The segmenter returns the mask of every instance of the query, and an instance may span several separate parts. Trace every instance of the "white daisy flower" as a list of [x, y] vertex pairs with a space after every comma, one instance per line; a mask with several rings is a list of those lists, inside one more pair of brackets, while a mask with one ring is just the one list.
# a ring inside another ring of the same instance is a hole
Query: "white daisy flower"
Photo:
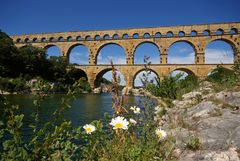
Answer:
[[159, 128], [155, 130], [156, 135], [161, 139], [164, 139], [167, 135], [167, 133], [163, 130]]
[[129, 122], [133, 124], [133, 125], [137, 124], [137, 121], [131, 118], [130, 118]]
[[112, 119], [110, 123], [110, 125], [112, 125], [114, 130], [119, 129], [124, 129], [124, 130], [128, 129], [128, 126], [129, 122], [123, 117], [119, 116], [117, 117]]
[[130, 110], [131, 110], [136, 114], [140, 113], [140, 108], [135, 106], [131, 107], [130, 106]]
[[90, 124], [87, 124], [83, 126], [83, 127], [88, 135], [89, 134], [90, 134], [96, 130], [96, 127]]

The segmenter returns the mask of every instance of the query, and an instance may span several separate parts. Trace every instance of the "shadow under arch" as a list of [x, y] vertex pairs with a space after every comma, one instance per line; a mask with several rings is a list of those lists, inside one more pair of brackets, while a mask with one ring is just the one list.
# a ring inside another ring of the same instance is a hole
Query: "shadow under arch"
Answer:
[[[133, 79], [133, 84], [131, 85], [135, 88], [140, 86], [136, 86], [135, 83], [137, 77], [141, 72], [145, 72], [147, 70], [144, 68], [140, 70], [139, 70], [134, 74]], [[154, 69], [148, 68], [148, 72], [149, 71], [155, 75], [156, 77], [157, 75], [157, 79], [160, 80], [160, 78], [158, 74]]]
[[109, 42], [109, 43], [104, 44], [99, 47], [96, 54], [95, 59], [95, 65], [97, 65], [98, 61], [97, 62], [98, 58], [99, 55], [101, 50], [105, 47], [109, 45], [115, 45], [123, 49], [125, 58], [125, 62], [127, 62], [127, 56], [125, 48], [120, 44], [118, 43], [113, 42]]
[[139, 43], [138, 43], [134, 49], [133, 52], [133, 56], [134, 64], [136, 64], [135, 55], [136, 57], [136, 50], [142, 45], [146, 44], [150, 44], [157, 48], [158, 52], [159, 56], [158, 54], [159, 58], [159, 63], [156, 64], [159, 64], [160, 62], [160, 58], [161, 52], [159, 46], [155, 43], [151, 41], [143, 41]]
[[69, 69], [68, 72], [67, 72], [70, 77], [76, 79], [74, 80], [79, 80], [79, 79], [84, 77], [84, 79], [85, 77], [87, 81], [88, 79], [88, 77], [85, 71], [81, 69], [77, 68], [71, 68], [73, 69]]
[[[104, 74], [105, 74], [110, 71], [112, 71], [112, 68], [108, 68], [104, 69], [99, 72], [98, 73], [95, 78], [94, 83], [94, 88], [99, 87], [101, 83], [101, 78], [103, 78]], [[123, 73], [116, 69], [117, 72], [121, 73], [125, 82], [126, 82], [126, 79]], [[121, 82], [123, 81], [122, 79]]]

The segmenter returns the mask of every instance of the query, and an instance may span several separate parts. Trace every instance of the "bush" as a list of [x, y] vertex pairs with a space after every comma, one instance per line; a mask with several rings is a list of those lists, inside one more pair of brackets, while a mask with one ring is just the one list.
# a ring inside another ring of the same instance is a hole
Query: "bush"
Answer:
[[198, 81], [197, 77], [193, 75], [189, 75], [184, 79], [180, 79], [182, 76], [182, 74], [180, 73], [175, 76], [167, 76], [160, 82], [158, 79], [156, 85], [152, 83], [147, 82], [145, 89], [150, 92], [154, 95], [160, 97], [170, 99], [174, 99], [179, 98], [184, 94], [191, 91], [192, 90], [198, 86]]
[[[36, 109], [32, 116], [34, 117], [34, 121], [29, 124], [29, 126], [32, 130], [32, 135], [28, 141], [23, 141], [23, 135], [20, 130], [23, 124], [24, 114], [16, 114], [18, 106], [12, 105], [5, 99], [4, 102], [5, 115], [0, 114], [2, 121], [0, 125], [0, 139], [4, 136], [3, 146], [0, 152], [2, 160], [121, 160], [165, 160], [170, 159], [175, 144], [171, 136], [157, 134], [155, 130], [159, 128], [156, 122], [154, 120], [153, 102], [148, 98], [143, 101], [142, 107], [136, 114], [135, 110], [129, 112], [125, 115], [115, 112], [113, 116], [106, 114], [104, 120], [94, 121], [90, 124], [96, 128], [89, 133], [81, 127], [73, 128], [70, 121], [65, 120], [63, 117], [63, 111], [68, 108], [70, 108], [69, 102], [73, 99], [79, 90], [80, 84], [79, 82], [73, 85], [72, 90], [69, 90], [67, 95], [62, 99], [60, 108], [55, 111], [50, 122], [48, 122], [41, 126], [39, 124], [38, 112], [41, 107], [41, 101], [47, 96], [36, 93], [37, 98], [34, 102]], [[120, 115], [125, 118], [129, 123], [127, 129], [120, 129], [115, 130], [110, 123], [115, 118]], [[45, 87], [40, 81], [36, 85], [40, 89]], [[129, 119], [134, 119], [137, 123], [132, 123]]]
[[219, 66], [211, 72], [209, 76], [205, 79], [215, 84], [215, 86], [217, 89], [221, 89], [230, 88], [235, 86], [238, 85], [239, 81], [240, 81], [239, 77], [240, 69], [239, 64], [235, 64], [233, 67], [233, 70], [228, 69], [221, 66]]
[[91, 92], [91, 88], [90, 85], [85, 77], [83, 77], [79, 79], [79, 84], [80, 88], [84, 91]]
[[28, 89], [28, 87], [26, 85], [26, 81], [21, 77], [13, 79], [8, 78], [4, 78], [0, 77], [0, 89], [4, 91], [13, 92], [18, 92]]

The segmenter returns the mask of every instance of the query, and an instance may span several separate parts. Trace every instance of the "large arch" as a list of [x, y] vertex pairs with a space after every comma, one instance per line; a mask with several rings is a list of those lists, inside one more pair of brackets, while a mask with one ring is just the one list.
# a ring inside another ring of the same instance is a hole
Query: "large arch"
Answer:
[[236, 49], [235, 49], [236, 47], [234, 43], [231, 40], [222, 38], [218, 39], [213, 39], [209, 41], [208, 42], [205, 47], [205, 63], [208, 64], [230, 64], [234, 63], [234, 62], [236, 58], [236, 52], [235, 54]]
[[62, 54], [60, 49], [57, 45], [53, 44], [50, 44], [44, 47], [44, 48], [46, 51], [47, 58], [55, 57], [59, 57], [63, 55]]
[[68, 74], [72, 77], [70, 78], [75, 78], [75, 80], [79, 80], [79, 79], [84, 77], [84, 79], [85, 77], [87, 81], [88, 79], [88, 78], [87, 74], [84, 70], [76, 68], [75, 68], [68, 70]]
[[196, 49], [195, 45], [191, 42], [186, 40], [180, 40], [173, 42], [168, 48], [168, 54], [167, 52], [168, 57], [167, 60], [168, 64], [193, 64], [195, 63]]
[[188, 75], [192, 75], [196, 76], [196, 75], [192, 70], [187, 68], [182, 67], [180, 68], [176, 68], [171, 71], [170, 74], [174, 73], [172, 72], [181, 71], [187, 73]]
[[[95, 78], [94, 81], [94, 87], [99, 87], [101, 82], [100, 82], [102, 77], [107, 73], [108, 73], [112, 71], [112, 68], [107, 68], [105, 69], [104, 69], [99, 72], [98, 73]], [[121, 81], [120, 85], [126, 85], [126, 79], [123, 73], [122, 73], [118, 70], [116, 70], [118, 76], [119, 74], [120, 76]], [[110, 81], [112, 81], [108, 79], [113, 79], [112, 78], [112, 74], [111, 73], [106, 77], [110, 77], [105, 79], [107, 79]]]
[[[133, 77], [133, 82], [132, 86], [135, 88], [138, 87], [142, 87], [143, 85], [141, 81], [140, 77], [144, 77], [142, 76], [143, 72], [146, 76], [147, 71], [146, 73], [146, 68], [145, 70], [144, 68], [140, 70], [135, 73]], [[151, 72], [149, 76], [148, 74], [148, 79], [149, 81], [153, 80], [153, 83], [156, 83], [156, 81], [154, 77], [156, 77], [159, 81], [160, 79], [160, 78], [158, 74], [155, 70], [149, 68], [148, 71]]]
[[159, 48], [158, 45], [153, 42], [149, 41], [144, 41], [136, 45], [135, 50], [134, 48], [133, 56], [134, 64], [144, 64], [144, 56], [150, 57], [149, 58], [149, 62], [151, 62], [151, 64], [160, 64], [160, 53], [161, 53]]
[[[117, 43], [106, 43], [99, 47], [99, 48], [95, 57], [95, 64], [110, 64], [110, 60], [112, 60], [114, 64], [126, 64], [126, 60], [127, 54], [126, 56], [125, 50], [123, 46]], [[107, 59], [105, 59], [101, 56], [107, 56]]]
[[68, 60], [70, 64], [86, 65], [89, 64], [89, 51], [87, 47], [84, 44], [78, 43], [73, 45], [68, 49], [67, 56]]

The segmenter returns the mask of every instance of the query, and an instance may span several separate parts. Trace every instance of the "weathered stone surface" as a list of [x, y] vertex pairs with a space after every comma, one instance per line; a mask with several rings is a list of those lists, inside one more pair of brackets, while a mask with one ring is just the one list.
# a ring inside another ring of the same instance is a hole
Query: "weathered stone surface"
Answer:
[[[161, 126], [166, 129], [170, 126], [172, 128], [170, 131], [171, 135], [175, 138], [176, 142], [176, 148], [180, 150], [175, 152], [173, 157], [179, 156], [178, 159], [182, 161], [195, 161], [199, 160], [208, 161], [239, 161], [240, 139], [240, 108], [232, 108], [232, 106], [238, 106], [240, 101], [239, 96], [240, 96], [240, 92], [223, 91], [218, 93], [211, 92], [204, 95], [206, 88], [208, 91], [212, 91], [210, 82], [207, 82], [204, 87], [200, 86], [196, 91], [188, 93], [184, 95], [183, 100], [179, 101], [173, 101], [174, 107], [167, 110], [167, 115], [165, 116], [167, 119]], [[200, 139], [201, 145], [199, 150], [195, 151], [191, 151], [191, 149], [186, 148], [186, 144], [192, 136]], [[202, 99], [198, 100], [201, 102], [196, 102], [196, 98], [201, 92]]]
[[211, 150], [195, 151], [186, 150], [181, 156], [180, 155], [179, 161], [238, 161], [240, 160], [237, 152], [235, 148], [230, 148], [227, 150], [223, 151], [219, 150], [215, 151]]
[[[85, 72], [92, 88], [99, 86], [101, 76], [111, 68], [111, 65], [98, 65], [97, 60], [100, 50], [105, 46], [112, 43], [117, 44], [124, 49], [126, 56], [126, 65], [115, 65], [115, 68], [123, 74], [126, 82], [126, 87], [133, 87], [134, 79], [137, 73], [143, 70], [144, 66], [140, 64], [134, 64], [134, 52], [140, 43], [149, 42], [155, 44], [162, 56], [159, 59], [159, 64], [149, 65], [149, 69], [153, 71], [160, 77], [166, 76], [176, 69], [180, 69], [194, 74], [200, 78], [205, 78], [209, 72], [216, 68], [218, 64], [205, 64], [205, 54], [204, 50], [209, 42], [219, 39], [223, 39], [231, 43], [234, 51], [236, 51], [234, 59], [235, 62], [240, 60], [240, 49], [239, 45], [240, 41], [240, 33], [238, 32], [234, 35], [229, 35], [229, 31], [234, 28], [240, 32], [240, 22], [237, 23], [208, 24], [181, 26], [158, 27], [144, 28], [137, 28], [114, 30], [85, 31], [75, 32], [61, 32], [37, 34], [28, 34], [12, 36], [11, 37], [17, 47], [21, 47], [29, 43], [37, 47], [47, 48], [50, 46], [55, 45], [59, 47], [62, 56], [68, 60], [70, 54], [73, 47], [79, 44], [84, 45], [89, 50], [89, 65], [74, 66], [77, 68]], [[195, 64], [168, 64], [168, 50], [171, 45], [179, 41], [186, 41], [190, 43], [195, 52]], [[211, 34], [206, 36], [202, 35], [203, 31], [207, 29], [210, 30]], [[218, 35], [214, 32], [220, 28], [224, 31], [222, 35]], [[198, 36], [189, 36], [190, 31], [196, 31]], [[185, 32], [187, 36], [181, 37], [178, 35], [179, 31]], [[227, 68], [231, 68], [233, 64], [220, 64]], [[166, 36], [169, 31], [173, 32], [173, 37]], [[155, 33], [161, 33], [162, 37], [156, 37]], [[136, 33], [139, 34], [138, 38], [131, 37]], [[149, 37], [142, 37], [146, 33], [150, 33]], [[109, 39], [104, 39], [105, 35], [109, 35]], [[95, 39], [96, 35], [100, 36], [100, 39]], [[123, 35], [128, 35], [128, 38], [123, 38]], [[118, 35], [117, 39], [113, 36]]]
[[223, 91], [219, 93], [216, 95], [216, 98], [220, 100], [233, 106], [237, 106], [240, 107], [240, 92], [227, 92]]
[[190, 118], [197, 117], [205, 118], [210, 116], [212, 112], [213, 114], [215, 108], [216, 110], [217, 106], [216, 105], [209, 101], [206, 102], [202, 102], [194, 106], [188, 110], [188, 115]]

